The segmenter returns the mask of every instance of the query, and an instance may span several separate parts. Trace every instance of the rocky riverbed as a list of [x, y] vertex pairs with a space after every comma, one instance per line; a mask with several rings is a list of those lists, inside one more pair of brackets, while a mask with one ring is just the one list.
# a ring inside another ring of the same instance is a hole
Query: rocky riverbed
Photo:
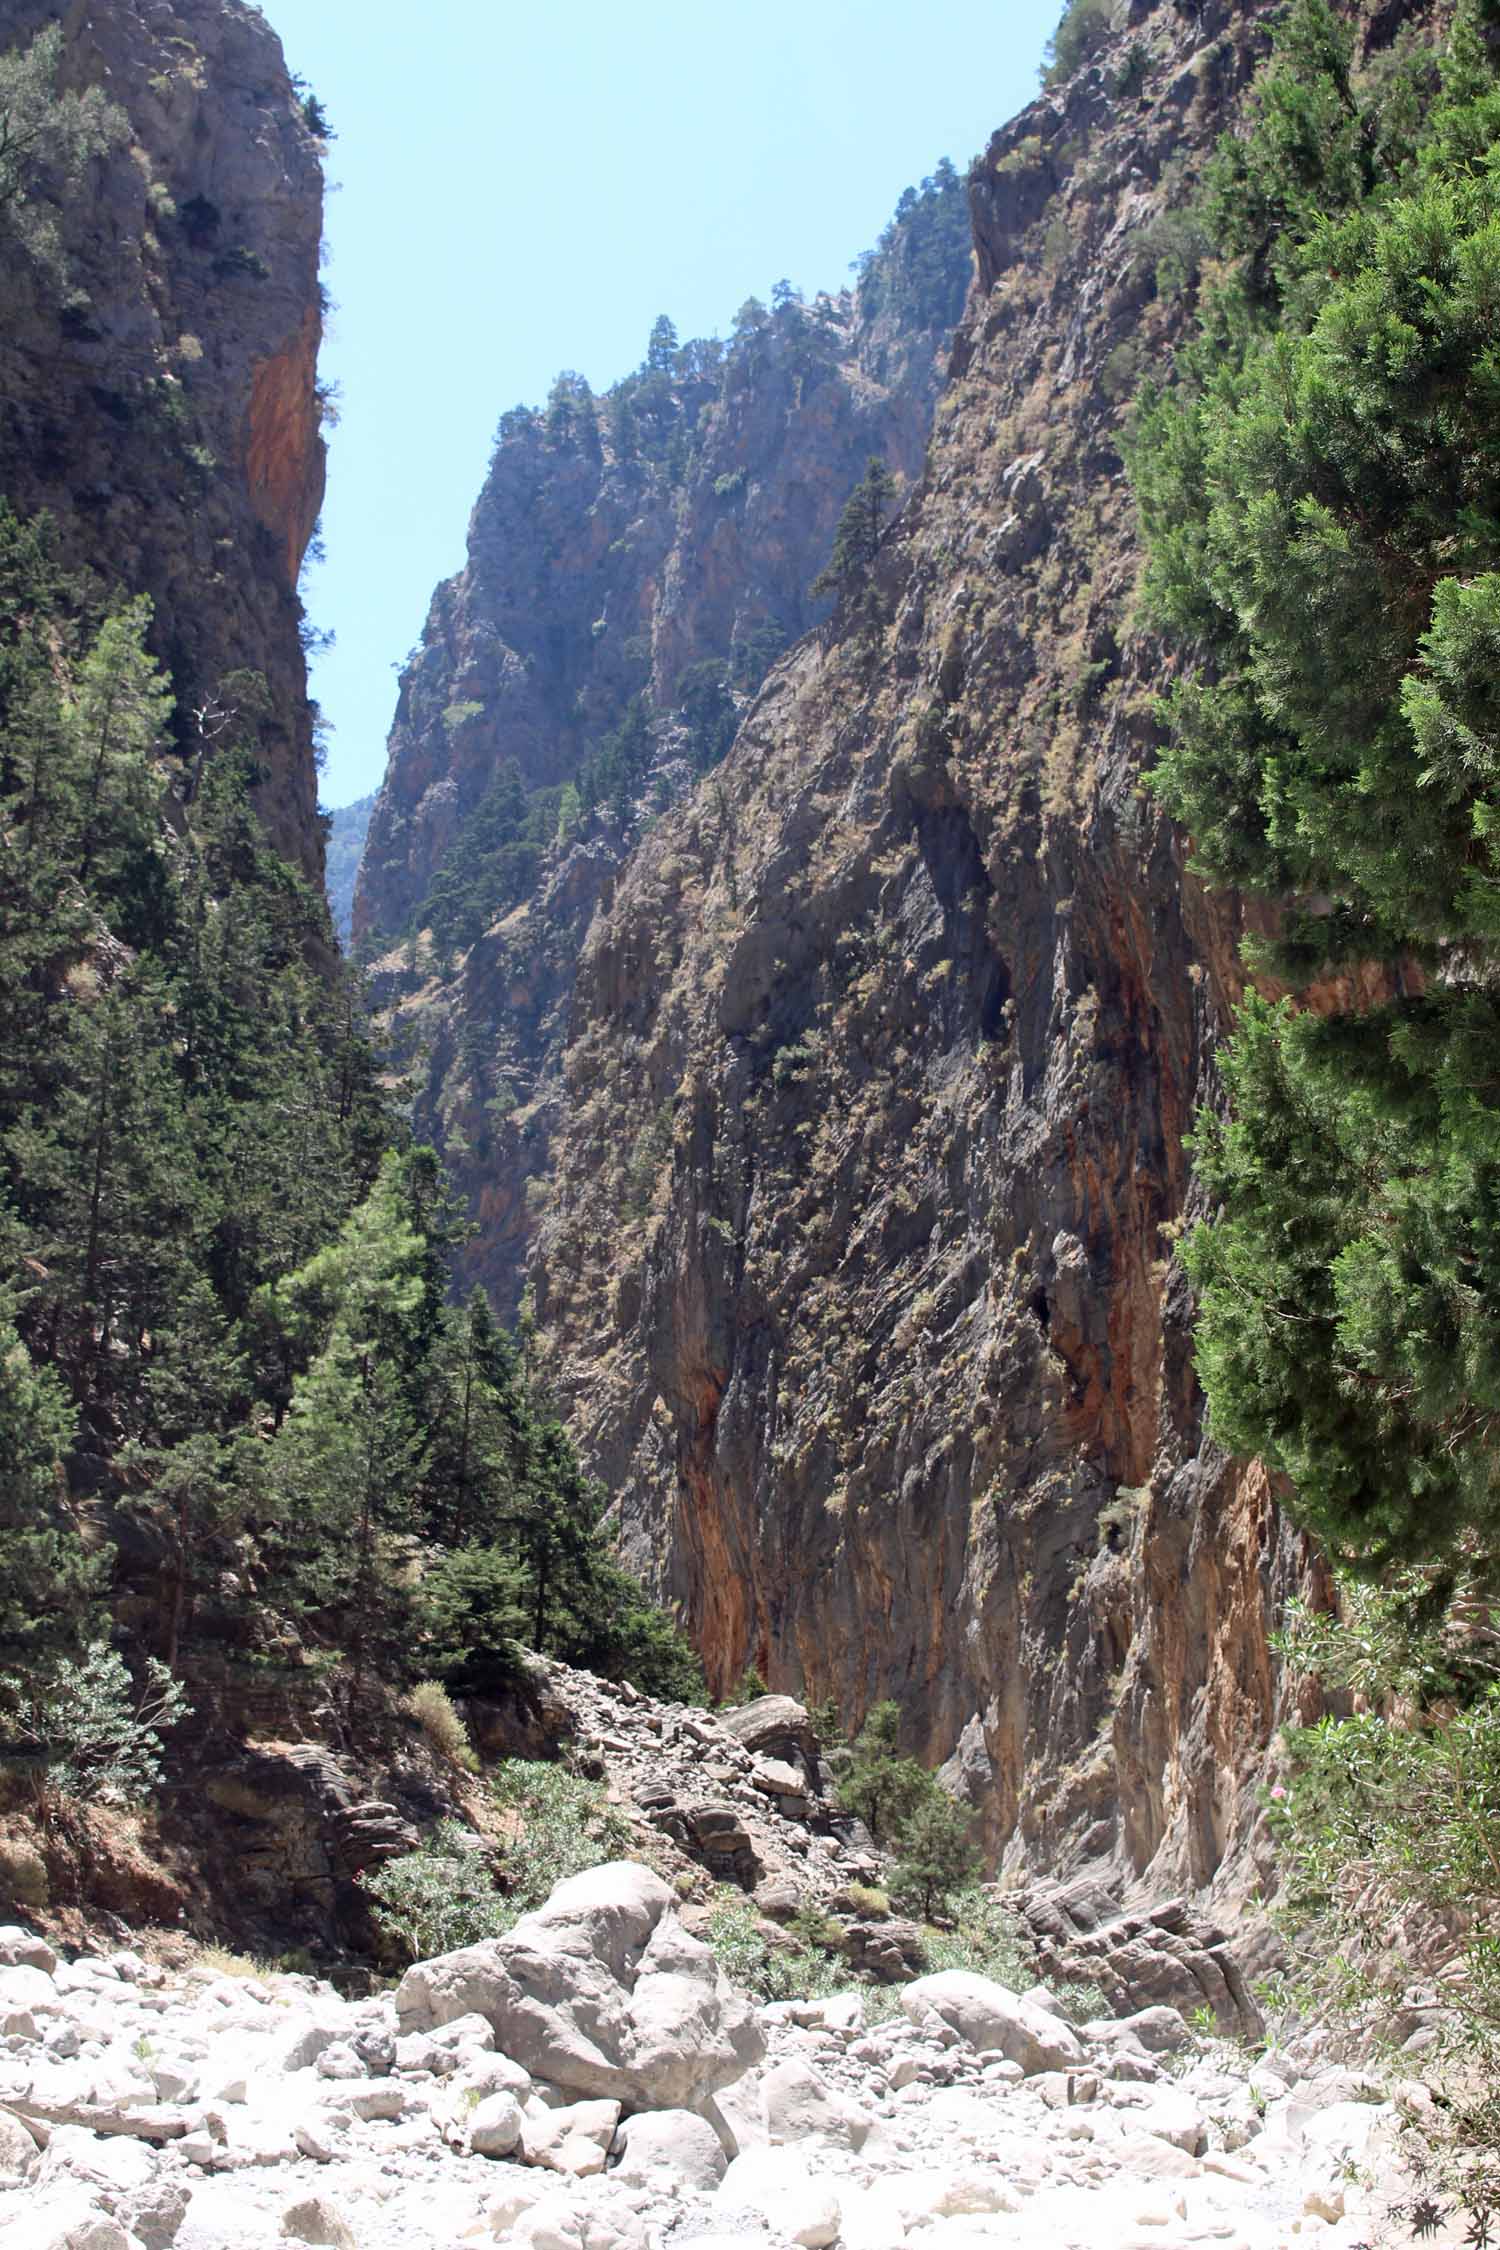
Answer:
[[683, 1924], [671, 1886], [636, 1862], [618, 1862], [570, 1880], [506, 1936], [412, 1968], [394, 1991], [351, 2001], [311, 1977], [169, 1970], [130, 1951], [65, 1958], [22, 1929], [0, 1930], [0, 2242], [6, 2250], [235, 2250], [289, 2242], [409, 2250], [502, 2239], [532, 2250], [657, 2250], [800, 2245], [802, 2250], [1097, 2250], [1212, 2242], [1254, 2250], [1406, 2240], [1399, 2144], [1433, 2107], [1426, 2087], [1201, 2040], [1172, 2008], [1071, 2026], [1040, 1988], [1024, 1997], [957, 1970], [919, 1978], [896, 1992], [757, 2006], [729, 1984], [708, 1948]]

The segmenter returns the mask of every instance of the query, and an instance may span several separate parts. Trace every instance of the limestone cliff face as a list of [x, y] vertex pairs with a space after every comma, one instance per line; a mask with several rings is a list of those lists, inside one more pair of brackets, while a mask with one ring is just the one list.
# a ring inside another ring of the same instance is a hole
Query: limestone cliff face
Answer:
[[51, 268], [5, 243], [6, 318], [0, 340], [0, 490], [17, 508], [51, 510], [64, 553], [155, 599], [154, 647], [173, 672], [185, 735], [231, 673], [260, 673], [270, 694], [261, 730], [261, 812], [278, 847], [317, 882], [322, 859], [296, 579], [322, 498], [324, 461], [316, 383], [322, 188], [319, 152], [272, 30], [246, 0], [8, 0], [0, 15], [0, 41], [19, 48], [51, 21], [63, 25], [62, 87], [99, 86], [129, 117], [129, 142], [96, 164], [87, 190], [60, 211], [61, 268]]
[[1279, 1692], [1266, 1637], [1284, 1591], [1311, 1567], [1257, 1470], [1231, 1466], [1206, 1438], [1190, 1353], [1190, 1298], [1172, 1244], [1192, 1202], [1184, 1140], [1236, 987], [1234, 913], [1184, 874], [1184, 846], [1140, 789], [1164, 658], [1134, 620], [1137, 538], [1118, 447], [1128, 397], [1192, 317], [1190, 298], [1158, 288], [1162, 212], [1184, 192], [1265, 46], [1263, 0], [1207, 0], [1193, 11], [1139, 0], [1102, 56], [995, 137], [970, 179], [978, 270], [923, 477], [881, 550], [877, 623], [853, 617], [802, 644], [767, 680], [722, 771], [644, 839], [592, 929], [577, 979], [552, 1206], [535, 1269], [539, 1315], [565, 1369], [575, 1432], [619, 1500], [630, 1555], [684, 1611], [720, 1688], [753, 1661], [774, 1687], [836, 1697], [853, 1720], [881, 1696], [901, 1700], [911, 1747], [951, 1765], [1010, 1864], [1110, 1863], [1126, 1875], [1202, 1885], [1244, 1858]]
[[[417, 1123], [441, 1145], [481, 1231], [463, 1261], [508, 1312], [516, 1306], [545, 1190], [574, 969], [593, 911], [644, 826], [716, 759], [766, 665], [828, 610], [809, 594], [850, 491], [875, 452], [907, 481], [920, 472], [943, 362], [972, 264], [959, 184], [949, 170], [913, 220], [894, 224], [856, 291], [742, 312], [731, 344], [659, 350], [656, 363], [598, 402], [572, 391], [545, 414], [509, 414], [469, 528], [467, 567], [435, 592], [423, 638], [402, 675], [386, 778], [371, 820], [354, 907], [354, 937], [366, 945], [421, 925], [499, 774], [510, 769], [549, 825], [529, 846], [534, 863], [469, 942], [386, 956], [378, 979], [401, 1045], [425, 1053]], [[631, 710], [648, 716], [649, 750], [642, 768], [564, 819], [544, 793], [575, 783]]]

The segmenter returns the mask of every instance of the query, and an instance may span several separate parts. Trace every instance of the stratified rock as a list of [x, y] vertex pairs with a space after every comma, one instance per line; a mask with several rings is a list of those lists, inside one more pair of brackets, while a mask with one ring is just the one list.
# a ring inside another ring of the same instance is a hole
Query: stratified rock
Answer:
[[1182, 1897], [1145, 1910], [1125, 1911], [1107, 1885], [1087, 1877], [1065, 1884], [1040, 1885], [1012, 1896], [1012, 1903], [1035, 1948], [1038, 1966], [1047, 1977], [1089, 1983], [1100, 1989], [1118, 2017], [1167, 2008], [1186, 2020], [1209, 2008], [1216, 2028], [1227, 2037], [1258, 2039], [1263, 2022], [1228, 1935]]
[[764, 2039], [745, 2001], [727, 1984], [708, 1947], [681, 1927], [669, 1886], [642, 1865], [616, 1861], [558, 1885], [543, 1908], [523, 1918], [506, 1936], [418, 1964], [405, 1974], [395, 1998], [403, 2032], [426, 2030], [473, 2011], [490, 2021], [500, 2047], [536, 2077], [578, 2094], [654, 2107], [687, 2107], [744, 2072], [763, 2053]]

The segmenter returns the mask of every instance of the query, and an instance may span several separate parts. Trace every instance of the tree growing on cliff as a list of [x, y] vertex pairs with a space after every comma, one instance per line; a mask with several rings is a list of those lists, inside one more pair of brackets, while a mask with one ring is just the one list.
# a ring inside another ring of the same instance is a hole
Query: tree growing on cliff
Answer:
[[864, 474], [841, 512], [829, 561], [814, 580], [809, 591], [814, 598], [829, 596], [844, 605], [859, 605], [871, 588], [880, 542], [896, 487], [895, 477], [880, 456], [871, 456]]

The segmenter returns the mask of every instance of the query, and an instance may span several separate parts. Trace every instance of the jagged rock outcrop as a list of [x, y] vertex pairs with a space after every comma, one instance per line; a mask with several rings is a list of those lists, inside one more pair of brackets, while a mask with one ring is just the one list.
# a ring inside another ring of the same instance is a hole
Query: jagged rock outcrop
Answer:
[[[546, 414], [509, 413], [470, 524], [466, 569], [435, 592], [423, 637], [403, 671], [384, 784], [372, 815], [354, 904], [353, 938], [367, 949], [434, 915], [435, 885], [453, 885], [460, 847], [494, 825], [498, 778], [512, 771], [528, 806], [526, 830], [473, 878], [473, 928], [438, 917], [436, 944], [379, 963], [400, 1052], [426, 1050], [417, 1121], [442, 1146], [481, 1232], [460, 1261], [510, 1311], [518, 1300], [547, 1170], [574, 969], [591, 917], [640, 827], [716, 759], [766, 665], [828, 610], [808, 589], [827, 558], [841, 509], [872, 453], [908, 480], [919, 472], [947, 345], [971, 266], [957, 180], [947, 169], [910, 218], [893, 225], [856, 291], [742, 310], [730, 345], [653, 346], [654, 362], [599, 401], [565, 377]], [[650, 731], [649, 749], [617, 779], [586, 780], [586, 770], [634, 711]], [[582, 807], [552, 794], [580, 783], [592, 794]]]
[[[13, 234], [3, 240], [7, 311], [0, 341], [0, 491], [17, 509], [51, 511], [63, 556], [155, 601], [154, 649], [173, 674], [184, 744], [227, 703], [259, 715], [260, 809], [277, 847], [317, 883], [323, 863], [296, 580], [321, 502], [324, 468], [316, 369], [321, 320], [318, 268], [323, 196], [318, 144], [270, 26], [246, 0], [113, 0], [110, 6], [9, 0], [0, 30], [6, 48], [23, 48], [43, 25], [62, 20], [61, 89], [100, 88], [129, 118], [129, 137], [93, 165], [85, 191], [58, 204], [56, 261], [34, 258]], [[50, 200], [55, 186], [43, 176], [34, 192]]]
[[1092, 64], [997, 134], [970, 178], [978, 270], [922, 481], [883, 546], [871, 595], [772, 672], [720, 774], [652, 829], [595, 924], [579, 970], [552, 1205], [535, 1271], [539, 1317], [564, 1364], [575, 1433], [619, 1500], [629, 1555], [685, 1613], [717, 1686], [753, 1661], [774, 1687], [839, 1698], [847, 1718], [897, 1696], [912, 1747], [948, 1769], [1010, 1865], [1103, 1865], [1158, 1885], [1206, 1885], [1255, 1831], [1257, 1782], [1277, 1705], [1267, 1629], [1308, 1558], [1280, 1522], [1263, 1474], [1228, 1463], [1207, 1438], [1190, 1356], [1190, 1297], [1172, 1245], [1193, 1204], [1183, 1134], [1213, 1085], [1213, 1045], [1237, 990], [1233, 902], [1206, 899], [1184, 869], [1185, 847], [1140, 789], [1165, 662], [1134, 614], [1139, 550], [1119, 446], [1130, 395], [1191, 320], [1190, 293], [1169, 293], [1163, 224], [1263, 53], [1269, 6], [1213, 0], [1191, 11], [1139, 0]]

